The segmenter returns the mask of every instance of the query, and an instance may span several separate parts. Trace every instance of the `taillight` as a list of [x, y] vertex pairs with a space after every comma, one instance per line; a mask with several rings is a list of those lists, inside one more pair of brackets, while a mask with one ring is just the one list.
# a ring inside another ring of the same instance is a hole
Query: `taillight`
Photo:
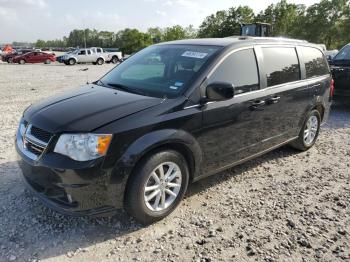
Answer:
[[330, 98], [332, 98], [334, 94], [334, 87], [335, 89], [334, 84], [334, 79], [331, 79], [330, 88]]

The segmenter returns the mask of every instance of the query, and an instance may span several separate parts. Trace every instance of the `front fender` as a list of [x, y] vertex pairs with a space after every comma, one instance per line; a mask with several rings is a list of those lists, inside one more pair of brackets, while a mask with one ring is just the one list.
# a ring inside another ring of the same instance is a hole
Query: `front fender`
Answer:
[[164, 130], [159, 130], [148, 133], [134, 141], [122, 155], [117, 161], [115, 167], [117, 170], [118, 175], [116, 177], [117, 180], [121, 179], [123, 180], [129, 176], [139, 160], [143, 157], [149, 152], [155, 149], [172, 145], [177, 145], [187, 150], [187, 152], [191, 155], [193, 162], [193, 175], [194, 177], [198, 175], [200, 171], [199, 168], [201, 164], [202, 160], [202, 152], [200, 147], [198, 143], [194, 137], [189, 133], [183, 130], [169, 129], [162, 129]]

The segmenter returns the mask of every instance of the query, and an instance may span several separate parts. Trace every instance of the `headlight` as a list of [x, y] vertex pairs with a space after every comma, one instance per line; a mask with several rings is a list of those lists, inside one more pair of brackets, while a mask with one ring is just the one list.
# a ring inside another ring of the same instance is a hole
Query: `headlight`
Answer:
[[104, 156], [107, 152], [110, 143], [112, 138], [112, 134], [62, 134], [59, 138], [54, 150], [54, 152], [65, 155], [75, 160], [80, 161], [86, 161], [95, 159]]

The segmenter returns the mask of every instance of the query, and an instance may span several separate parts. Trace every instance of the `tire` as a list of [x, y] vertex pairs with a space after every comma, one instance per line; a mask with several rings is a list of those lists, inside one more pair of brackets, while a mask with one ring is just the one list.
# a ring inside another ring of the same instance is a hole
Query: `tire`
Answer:
[[114, 56], [113, 56], [110, 62], [112, 62], [114, 64], [118, 63], [119, 61], [118, 57]]
[[72, 58], [68, 60], [68, 64], [71, 65], [75, 65], [76, 63], [75, 59]]
[[297, 139], [289, 144], [292, 146], [292, 147], [301, 151], [306, 151], [312, 147], [315, 143], [317, 139], [319, 132], [320, 128], [321, 118], [320, 114], [318, 110], [312, 110], [312, 111], [308, 113], [305, 121]]
[[102, 58], [98, 58], [96, 62], [97, 65], [101, 65], [104, 64], [104, 60]]
[[[124, 204], [126, 211], [138, 221], [145, 225], [161, 220], [175, 210], [175, 209], [181, 201], [187, 189], [189, 178], [189, 172], [187, 163], [184, 157], [179, 152], [171, 150], [167, 150], [165, 151], [160, 151], [143, 159], [137, 166], [129, 180], [128, 183], [125, 195], [125, 202]], [[171, 172], [170, 175], [170, 181], [166, 181], [167, 171]], [[160, 172], [161, 168], [164, 172], [163, 183]], [[158, 178], [158, 183], [157, 183], [153, 172]], [[169, 190], [173, 192], [173, 195], [168, 194]], [[149, 190], [147, 194], [145, 191], [147, 186]], [[151, 197], [147, 202], [146, 197]], [[157, 187], [153, 189], [152, 187]]]
[[45, 59], [47, 60], [43, 63], [46, 64], [50, 64], [51, 62], [51, 60], [49, 59]]
[[23, 65], [24, 64], [27, 62], [23, 59], [21, 59], [18, 63]]

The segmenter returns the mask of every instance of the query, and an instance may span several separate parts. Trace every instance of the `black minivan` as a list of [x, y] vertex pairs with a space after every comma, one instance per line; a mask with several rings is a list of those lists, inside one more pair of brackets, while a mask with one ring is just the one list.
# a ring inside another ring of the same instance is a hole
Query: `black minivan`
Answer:
[[185, 194], [188, 184], [258, 156], [286, 144], [290, 144], [300, 150], [306, 150], [313, 146], [318, 136], [320, 124], [328, 118], [333, 88], [333, 83], [326, 58], [318, 46], [302, 41], [278, 38], [235, 37], [237, 38], [184, 40], [159, 44], [143, 49], [93, 83], [68, 93], [48, 99], [30, 106], [24, 113], [20, 122], [15, 145], [21, 158], [20, 163], [26, 183], [46, 205], [65, 214], [98, 216], [114, 214], [118, 209], [124, 208], [139, 221], [146, 224], [162, 219], [174, 210]]
[[340, 97], [350, 97], [350, 43], [346, 45], [345, 45], [334, 58], [330, 61], [332, 74], [335, 82], [335, 86], [334, 95]]

